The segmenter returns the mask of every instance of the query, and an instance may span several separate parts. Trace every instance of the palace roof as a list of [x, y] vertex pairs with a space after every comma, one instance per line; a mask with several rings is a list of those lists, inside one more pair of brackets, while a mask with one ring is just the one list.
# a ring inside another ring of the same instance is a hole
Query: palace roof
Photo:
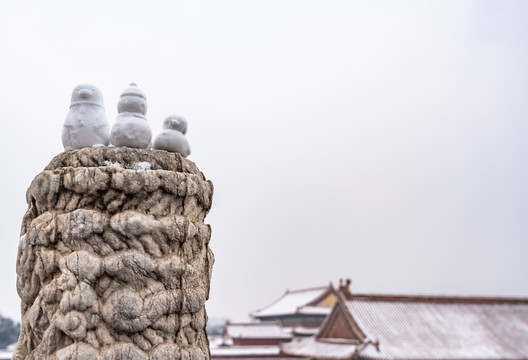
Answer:
[[469, 297], [425, 296], [363, 295], [346, 293], [339, 295], [336, 304], [315, 337], [304, 339], [281, 345], [282, 353], [319, 359], [349, 359], [353, 358], [370, 359], [528, 359], [528, 299]]
[[270, 318], [297, 314], [310, 315], [328, 315], [335, 300], [336, 291], [331, 284], [326, 286], [292, 291], [288, 290], [277, 300], [265, 308], [258, 310], [250, 314], [253, 318]]

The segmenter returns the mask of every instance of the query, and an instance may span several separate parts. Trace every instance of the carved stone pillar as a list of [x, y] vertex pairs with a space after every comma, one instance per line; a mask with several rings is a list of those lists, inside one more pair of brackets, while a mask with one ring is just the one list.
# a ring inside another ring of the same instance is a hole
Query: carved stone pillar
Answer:
[[27, 192], [28, 209], [23, 220], [17, 263], [17, 289], [22, 301], [22, 328], [13, 359], [55, 359], [60, 360], [103, 359], [107, 360], [128, 359], [209, 359], [209, 345], [205, 329], [207, 317], [204, 304], [208, 296], [214, 256], [208, 246], [211, 231], [204, 219], [211, 206], [213, 186], [192, 162], [177, 154], [156, 150], [146, 150], [121, 147], [81, 148], [60, 154], [35, 178]]

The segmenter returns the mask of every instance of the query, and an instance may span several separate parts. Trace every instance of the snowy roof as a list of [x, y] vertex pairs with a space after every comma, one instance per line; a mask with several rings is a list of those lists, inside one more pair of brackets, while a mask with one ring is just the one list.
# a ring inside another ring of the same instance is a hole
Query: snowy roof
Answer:
[[301, 326], [297, 326], [295, 327], [291, 327], [289, 328], [293, 335], [307, 336], [314, 335], [318, 332], [318, 328], [305, 327]]
[[292, 291], [287, 290], [282, 297], [263, 309], [258, 310], [250, 314], [250, 315], [255, 318], [280, 316], [298, 314], [327, 315], [332, 308], [329, 306], [315, 306], [314, 302], [322, 299], [335, 291], [331, 285], [319, 287], [304, 289]]
[[229, 356], [242, 356], [257, 355], [261, 356], [270, 355], [280, 355], [280, 350], [278, 346], [237, 346], [235, 347], [224, 347], [212, 348], [210, 349], [212, 357]]
[[[415, 296], [360, 295], [353, 294], [347, 298], [340, 297], [332, 312], [320, 329], [315, 339], [304, 342], [297, 342], [281, 345], [284, 353], [334, 359], [342, 359], [357, 346], [359, 355], [366, 359], [528, 359], [528, 299], [520, 299], [460, 297]], [[341, 348], [335, 351], [335, 355], [330, 356], [332, 347]], [[353, 334], [345, 339], [342, 334]], [[334, 341], [330, 346], [327, 341]], [[336, 341], [347, 342], [339, 344]]]
[[329, 306], [302, 306], [297, 309], [297, 313], [309, 315], [313, 314], [320, 315], [328, 315], [331, 311], [332, 308]]
[[339, 344], [328, 342], [318, 341], [313, 337], [308, 338], [298, 338], [288, 343], [281, 344], [281, 350], [283, 354], [290, 354], [296, 356], [300, 356], [311, 357], [315, 355], [323, 356], [330, 359], [351, 359], [356, 351], [358, 345], [348, 344]]
[[[264, 359], [271, 358], [275, 360], [291, 360], [292, 358], [286, 354], [281, 356], [279, 346], [239, 346], [237, 347], [229, 347], [211, 348], [210, 351], [211, 355], [211, 359], [221, 359], [225, 360], [236, 359]], [[298, 360], [302, 360], [301, 358], [295, 357]]]
[[292, 337], [291, 329], [286, 329], [276, 323], [264, 322], [262, 323], [227, 323], [224, 332], [224, 336], [232, 338], [253, 339], [291, 339]]

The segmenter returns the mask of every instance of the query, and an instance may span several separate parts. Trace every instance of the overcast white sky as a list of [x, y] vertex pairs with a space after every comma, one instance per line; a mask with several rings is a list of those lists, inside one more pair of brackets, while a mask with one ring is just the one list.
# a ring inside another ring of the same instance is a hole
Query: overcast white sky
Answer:
[[0, 4], [0, 118], [3, 124], [1, 194], [0, 313], [19, 320], [19, 300], [15, 286], [15, 263], [21, 220], [26, 209], [25, 192], [31, 181], [62, 148], [61, 129], [68, 110], [72, 90], [78, 83], [91, 82], [102, 90], [110, 123], [115, 120], [117, 99], [124, 88], [134, 80], [146, 94], [149, 106], [147, 117], [156, 135], [164, 117], [173, 113], [185, 116], [189, 123], [188, 137], [193, 151], [190, 157], [215, 185], [214, 206], [206, 220], [214, 228], [210, 245], [216, 255], [210, 298], [206, 306], [210, 316], [238, 319], [278, 298], [285, 290], [320, 285], [346, 277], [353, 278], [353, 292], [528, 296], [528, 100], [528, 1], [305, 1], [37, 1], [3, 0]]

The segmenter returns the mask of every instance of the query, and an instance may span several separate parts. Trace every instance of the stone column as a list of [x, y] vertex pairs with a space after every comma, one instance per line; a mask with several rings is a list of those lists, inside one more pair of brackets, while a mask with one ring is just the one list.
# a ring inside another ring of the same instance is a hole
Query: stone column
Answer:
[[192, 162], [175, 153], [120, 147], [81, 148], [60, 154], [35, 178], [27, 192], [28, 209], [23, 220], [17, 263], [17, 289], [21, 300], [22, 328], [13, 359], [104, 360], [145, 359], [209, 359], [209, 345], [205, 328], [207, 319], [204, 304], [208, 297], [212, 266], [215, 258], [208, 246], [211, 231], [204, 219], [211, 206], [213, 186]]

